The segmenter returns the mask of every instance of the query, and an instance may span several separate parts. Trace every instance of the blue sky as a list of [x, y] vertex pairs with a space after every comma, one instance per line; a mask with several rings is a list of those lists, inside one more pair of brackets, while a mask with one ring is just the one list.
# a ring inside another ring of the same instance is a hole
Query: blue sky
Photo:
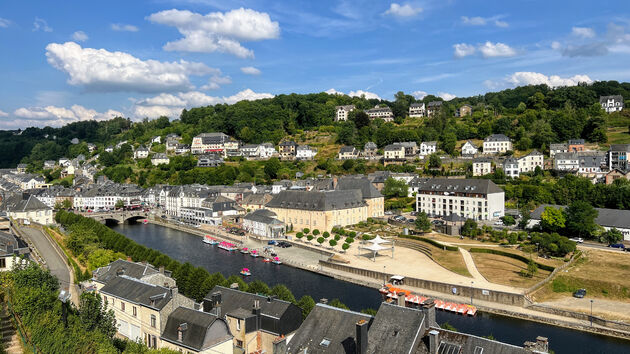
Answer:
[[57, 126], [84, 119], [104, 119], [121, 114], [132, 119], [153, 118], [162, 115], [177, 117], [182, 108], [265, 97], [284, 93], [337, 92], [391, 99], [398, 90], [420, 97], [427, 93], [449, 98], [473, 95], [520, 85], [546, 83], [552, 86], [573, 85], [581, 81], [611, 80], [630, 81], [630, 2], [621, 0], [603, 3], [595, 1], [466, 1], [462, 0], [420, 1], [345, 1], [197, 0], [109, 1], [66, 1], [3, 1], [0, 5], [0, 115], [0, 130], [48, 125]]

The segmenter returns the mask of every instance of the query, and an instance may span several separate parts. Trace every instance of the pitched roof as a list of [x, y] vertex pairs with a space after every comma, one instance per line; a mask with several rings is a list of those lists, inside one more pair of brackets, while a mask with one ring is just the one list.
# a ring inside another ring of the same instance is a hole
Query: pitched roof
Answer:
[[462, 193], [468, 192], [473, 193], [480, 194], [503, 193], [504, 191], [493, 182], [491, 180], [483, 179], [457, 179], [435, 178], [433, 179], [429, 179], [419, 186], [419, 191], [422, 191]]
[[348, 153], [352, 153], [356, 152], [356, 148], [353, 146], [344, 146], [340, 148], [340, 154]]
[[433, 329], [439, 332], [438, 337], [439, 345], [437, 353], [482, 353], [505, 354], [521, 354], [530, 353], [532, 352], [520, 347], [464, 333], [456, 332], [440, 329]]
[[372, 324], [374, 318], [368, 315], [338, 308], [318, 303], [312, 310], [304, 321], [287, 346], [287, 353], [350, 353], [354, 354], [356, 351], [356, 325], [359, 320], [368, 321], [368, 327]]
[[140, 279], [147, 275], [158, 273], [159, 271], [150, 264], [145, 264], [132, 262], [120, 259], [110, 263], [109, 265], [98, 268], [93, 271], [93, 279], [98, 282], [105, 283], [114, 278], [119, 274], [128, 276], [133, 278]]
[[432, 101], [430, 102], [429, 102], [427, 106], [431, 108], [434, 107], [439, 107], [441, 106], [443, 102], [441, 101]]
[[248, 214], [243, 217], [244, 220], [249, 220], [266, 224], [284, 224], [276, 218], [278, 216], [274, 212], [264, 209], [260, 209], [252, 212]]
[[362, 199], [378, 198], [383, 196], [373, 185], [367, 177], [342, 177], [338, 179], [336, 189], [339, 190], [360, 190], [362, 195]]
[[362, 194], [360, 190], [345, 190], [323, 191], [311, 191], [289, 190], [284, 190], [277, 194], [267, 205], [268, 208], [298, 209], [303, 210], [312, 210], [321, 211], [354, 208], [366, 205], [362, 198]]
[[[223, 319], [219, 319], [216, 315], [179, 306], [169, 315], [163, 332], [160, 338], [178, 345], [193, 349], [197, 351], [202, 351], [219, 343], [224, 342], [233, 338], [226, 323]], [[182, 330], [182, 340], [179, 341], [178, 331]]]
[[[598, 215], [595, 220], [595, 223], [604, 227], [630, 229], [630, 210], [626, 210], [602, 208], [594, 208], [598, 211]], [[540, 221], [542, 212], [544, 211], [545, 207], [551, 207], [563, 210], [567, 208], [567, 206], [561, 205], [557, 205], [543, 204], [537, 208], [531, 213], [530, 218]]]
[[484, 139], [484, 141], [488, 142], [499, 141], [510, 141], [510, 140], [506, 135], [502, 134], [492, 134]]
[[121, 275], [114, 278], [109, 281], [101, 288], [100, 293], [111, 295], [128, 301], [140, 305], [160, 310], [172, 299], [172, 294], [170, 289], [161, 286], [153, 285], [125, 275]]
[[623, 103], [623, 96], [619, 95], [611, 95], [607, 96], [600, 96], [599, 102], [601, 103], [605, 103], [608, 99], [613, 99], [617, 101], [619, 101]]
[[413, 352], [420, 342], [423, 336], [425, 326], [424, 322], [428, 320], [422, 311], [383, 302], [380, 307], [368, 331], [368, 344], [367, 353], [409, 353]]
[[630, 152], [630, 144], [611, 144], [609, 151], [619, 151]]
[[371, 149], [377, 149], [377, 145], [373, 142], [367, 142], [364, 146], [365, 151], [366, 150]]
[[2, 209], [7, 211], [16, 212], [24, 212], [44, 210], [51, 210], [53, 209], [42, 202], [33, 195], [28, 194], [17, 193], [13, 195], [6, 198], [3, 202]]

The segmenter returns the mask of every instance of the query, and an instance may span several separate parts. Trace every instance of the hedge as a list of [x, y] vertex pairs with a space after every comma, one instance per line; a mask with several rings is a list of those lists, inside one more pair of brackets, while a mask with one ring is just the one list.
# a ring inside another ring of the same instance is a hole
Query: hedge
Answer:
[[446, 245], [434, 240], [423, 237], [416, 236], [410, 235], [401, 235], [400, 238], [402, 238], [411, 239], [428, 243], [432, 245], [441, 249], [444, 249], [448, 251], [457, 251], [460, 249], [456, 246], [450, 246]]
[[[524, 256], [512, 253], [494, 249], [484, 248], [471, 248], [469, 251], [472, 253], [487, 253], [504, 256], [512, 258], [523, 262], [527, 264], [530, 262], [530, 259]], [[554, 267], [533, 261], [539, 267], [537, 268], [552, 272], [556, 269]]]

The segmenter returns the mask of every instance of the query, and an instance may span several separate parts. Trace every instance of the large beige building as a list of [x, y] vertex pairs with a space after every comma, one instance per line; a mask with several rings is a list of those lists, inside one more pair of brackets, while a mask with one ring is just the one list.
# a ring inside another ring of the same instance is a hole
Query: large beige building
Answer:
[[363, 176], [364, 177], [344, 177], [340, 178], [336, 181], [335, 190], [360, 190], [363, 199], [366, 203], [368, 208], [368, 217], [384, 217], [384, 196], [377, 190], [369, 179]]
[[352, 225], [367, 219], [369, 215], [368, 210], [368, 204], [363, 198], [360, 190], [355, 189], [351, 190], [315, 191], [286, 190], [278, 193], [265, 207], [274, 212], [279, 220], [299, 231], [304, 228], [315, 229], [322, 231], [331, 231], [333, 227]]
[[48, 206], [32, 195], [27, 193], [19, 193], [8, 197], [3, 201], [2, 210], [7, 212], [7, 215], [14, 220], [25, 220], [45, 225], [49, 225], [53, 223], [53, 212], [52, 208]]

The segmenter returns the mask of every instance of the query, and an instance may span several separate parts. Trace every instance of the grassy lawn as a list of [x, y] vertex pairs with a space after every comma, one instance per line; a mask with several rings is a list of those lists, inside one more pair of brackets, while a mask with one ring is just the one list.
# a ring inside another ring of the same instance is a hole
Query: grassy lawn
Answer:
[[520, 275], [521, 270], [527, 271], [527, 264], [518, 260], [503, 256], [491, 254], [471, 253], [479, 272], [490, 282], [522, 288], [527, 288], [546, 278], [551, 272], [539, 269], [533, 277], [525, 277]]
[[534, 294], [536, 301], [548, 301], [572, 295], [575, 290], [583, 288], [587, 290], [587, 296], [592, 297], [626, 302], [630, 303], [630, 254], [619, 252], [620, 253], [606, 251], [588, 250], [583, 255], [573, 266], [557, 275], [554, 279]]
[[471, 277], [464, 260], [460, 252], [458, 251], [447, 251], [437, 247], [425, 242], [409, 239], [405, 239], [405, 241], [416, 243], [419, 245], [426, 247], [431, 250], [432, 257], [434, 261], [443, 267], [453, 272], [464, 276]]
[[616, 128], [608, 128], [607, 134], [608, 136], [608, 143], [613, 144], [621, 144], [630, 143], [630, 134], [628, 134], [628, 127], [618, 127]]

